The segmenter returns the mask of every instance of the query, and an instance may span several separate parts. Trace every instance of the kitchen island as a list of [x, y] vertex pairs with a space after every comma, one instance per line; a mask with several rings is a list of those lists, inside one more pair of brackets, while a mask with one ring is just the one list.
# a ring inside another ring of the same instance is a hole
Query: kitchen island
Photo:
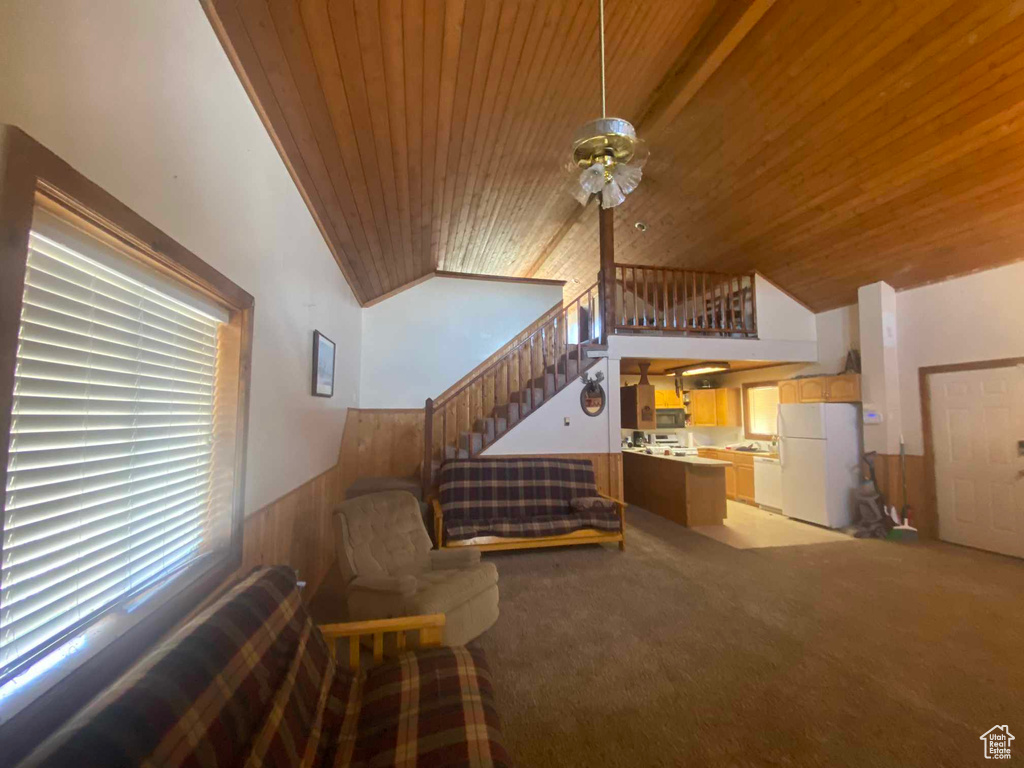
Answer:
[[731, 466], [730, 462], [693, 456], [666, 456], [635, 449], [622, 449], [624, 494], [625, 501], [689, 527], [705, 525], [721, 525], [726, 516], [726, 468]]

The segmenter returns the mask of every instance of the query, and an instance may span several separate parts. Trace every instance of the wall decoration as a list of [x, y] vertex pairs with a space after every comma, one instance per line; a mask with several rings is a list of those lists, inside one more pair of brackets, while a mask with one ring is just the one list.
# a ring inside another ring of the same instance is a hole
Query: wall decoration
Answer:
[[322, 397], [332, 397], [334, 388], [335, 355], [336, 349], [336, 344], [318, 331], [314, 331], [313, 338], [312, 395]]
[[580, 378], [584, 385], [580, 395], [581, 407], [585, 414], [592, 417], [596, 417], [602, 413], [605, 407], [607, 399], [606, 393], [600, 383], [604, 377], [603, 372], [597, 372], [595, 376], [591, 379], [587, 373], [583, 373]]

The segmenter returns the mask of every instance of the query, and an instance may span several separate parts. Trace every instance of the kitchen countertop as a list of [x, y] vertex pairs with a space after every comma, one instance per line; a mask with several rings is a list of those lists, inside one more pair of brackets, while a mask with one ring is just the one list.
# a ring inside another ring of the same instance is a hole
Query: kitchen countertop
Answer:
[[727, 452], [731, 454], [742, 455], [747, 455], [757, 457], [778, 458], [778, 453], [769, 451], [745, 451], [727, 448], [712, 446], [699, 446], [697, 450], [711, 450]]
[[730, 466], [731, 462], [695, 456], [676, 456], [654, 453], [648, 454], [642, 449], [637, 449], [623, 448], [622, 452], [674, 461], [693, 465], [714, 466]]

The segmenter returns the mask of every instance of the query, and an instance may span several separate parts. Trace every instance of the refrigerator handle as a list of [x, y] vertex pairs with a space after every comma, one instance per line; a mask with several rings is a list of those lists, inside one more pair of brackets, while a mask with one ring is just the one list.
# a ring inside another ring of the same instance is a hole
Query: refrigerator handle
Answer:
[[779, 462], [780, 468], [784, 465], [783, 450], [783, 438], [781, 426], [781, 407], [777, 408], [776, 429], [776, 433], [778, 440], [778, 446]]

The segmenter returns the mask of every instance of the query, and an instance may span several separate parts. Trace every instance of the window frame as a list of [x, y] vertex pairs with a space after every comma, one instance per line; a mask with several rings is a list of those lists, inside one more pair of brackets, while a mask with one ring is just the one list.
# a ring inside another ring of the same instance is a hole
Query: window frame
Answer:
[[755, 389], [769, 387], [778, 387], [779, 380], [770, 380], [768, 381], [751, 382], [742, 384], [742, 403], [745, 438], [750, 440], [769, 441], [775, 436], [771, 434], [761, 434], [752, 432], [750, 426], [752, 423], [752, 415], [750, 411], [748, 392], [751, 389]]
[[[95, 620], [47, 649], [55, 652], [81, 638], [87, 651], [68, 654], [51, 669], [25, 675], [28, 680], [0, 702], [0, 740], [4, 743], [5, 758], [17, 763], [91, 698], [129, 668], [150, 647], [219, 588], [241, 566], [245, 476], [254, 304], [252, 296], [66, 163], [62, 159], [16, 127], [0, 124], [0, 437], [0, 488], [6, 488], [15, 368], [29, 240], [34, 211], [38, 207], [61, 211], [89, 227], [100, 239], [112, 239], [139, 262], [216, 301], [228, 310], [232, 368], [237, 365], [230, 531], [229, 544], [173, 572], [145, 590], [121, 599]], [[0, 513], [0, 543], [2, 539], [5, 515]]]

